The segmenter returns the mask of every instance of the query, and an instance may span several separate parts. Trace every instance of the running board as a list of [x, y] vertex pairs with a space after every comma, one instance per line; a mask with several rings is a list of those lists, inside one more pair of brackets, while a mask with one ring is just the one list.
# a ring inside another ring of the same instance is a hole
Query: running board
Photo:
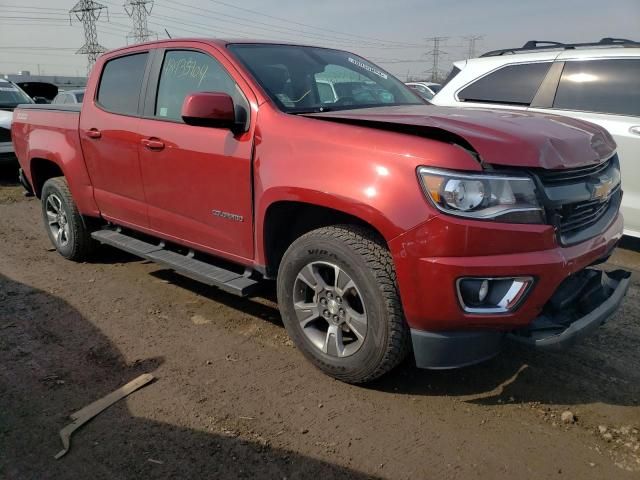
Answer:
[[210, 286], [214, 286], [230, 293], [243, 297], [251, 295], [259, 285], [258, 281], [250, 278], [247, 275], [228, 270], [194, 258], [190, 255], [183, 255], [173, 251], [165, 249], [163, 243], [155, 244], [149, 243], [127, 235], [115, 230], [104, 229], [93, 232], [90, 236], [100, 243], [112, 246], [145, 259], [164, 265], [183, 275]]

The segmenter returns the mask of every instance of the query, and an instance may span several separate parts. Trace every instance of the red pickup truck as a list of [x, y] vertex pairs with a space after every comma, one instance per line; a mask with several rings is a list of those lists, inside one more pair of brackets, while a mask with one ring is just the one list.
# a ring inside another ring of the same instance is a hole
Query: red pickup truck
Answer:
[[260, 42], [186, 39], [154, 42], [118, 49], [101, 56], [90, 75], [83, 106], [27, 105], [17, 108], [11, 132], [24, 186], [41, 200], [45, 227], [59, 254], [72, 260], [85, 260], [95, 242], [111, 245], [159, 263], [205, 283], [239, 295], [251, 295], [264, 280], [276, 279], [279, 305], [288, 334], [307, 358], [326, 373], [347, 382], [369, 382], [393, 368], [411, 351], [419, 368], [452, 368], [476, 363], [495, 355], [507, 339], [537, 348], [561, 349], [600, 326], [622, 302], [630, 280], [628, 271], [605, 272], [593, 267], [607, 259], [622, 234], [623, 221], [618, 211], [622, 195], [618, 161], [612, 137], [600, 127], [570, 118], [513, 111], [441, 108], [428, 105], [389, 73], [355, 54], [331, 49]]

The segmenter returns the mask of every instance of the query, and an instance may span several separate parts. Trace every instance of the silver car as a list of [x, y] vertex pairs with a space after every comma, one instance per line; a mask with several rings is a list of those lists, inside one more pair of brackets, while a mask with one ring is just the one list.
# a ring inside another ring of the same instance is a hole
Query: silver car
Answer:
[[25, 92], [12, 82], [0, 78], [0, 161], [15, 160], [14, 150], [11, 140], [11, 126], [14, 108], [20, 104], [35, 103]]

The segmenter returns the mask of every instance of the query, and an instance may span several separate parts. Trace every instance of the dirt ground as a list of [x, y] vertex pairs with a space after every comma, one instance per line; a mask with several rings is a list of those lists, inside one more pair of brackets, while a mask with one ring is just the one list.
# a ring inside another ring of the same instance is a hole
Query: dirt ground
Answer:
[[[41, 224], [38, 201], [23, 197], [13, 180], [13, 168], [5, 167], [0, 180], [0, 479], [238, 478], [366, 478], [617, 479], [640, 478], [640, 253], [620, 248], [610, 262], [634, 269], [633, 282], [622, 310], [592, 338], [564, 354], [536, 354], [511, 347], [488, 363], [456, 371], [420, 371], [408, 363], [367, 387], [346, 385], [326, 377], [307, 363], [288, 340], [274, 302], [273, 287], [266, 286], [262, 295], [246, 301], [203, 286], [154, 265], [105, 247], [87, 264], [69, 263], [52, 250]], [[70, 422], [68, 415], [147, 371], [158, 379], [111, 407], [74, 434], [71, 451], [59, 461], [52, 458], [62, 447], [57, 432]], [[575, 423], [562, 423], [561, 414], [568, 409], [575, 415]]]

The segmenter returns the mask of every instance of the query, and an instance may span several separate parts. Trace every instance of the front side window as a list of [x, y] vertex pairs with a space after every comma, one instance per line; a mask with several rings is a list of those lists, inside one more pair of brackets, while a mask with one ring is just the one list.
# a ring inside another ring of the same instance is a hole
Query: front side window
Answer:
[[640, 116], [640, 59], [608, 59], [604, 60], [576, 61], [566, 61], [553, 104], [554, 108], [634, 116]]
[[400, 81], [380, 68], [356, 55], [341, 51], [315, 47], [268, 44], [233, 44], [228, 47], [231, 51], [250, 72], [277, 106], [282, 110], [289, 113], [299, 113], [372, 107], [390, 105], [423, 105], [424, 103]]
[[185, 98], [191, 93], [198, 92], [215, 92], [226, 93], [234, 99], [237, 121], [244, 122], [247, 117], [249, 109], [248, 103], [237, 84], [217, 60], [204, 53], [193, 51], [176, 51], [166, 51], [161, 71], [154, 114], [157, 117], [182, 122], [181, 113]]
[[502, 68], [479, 79], [459, 92], [458, 98], [463, 101], [521, 105], [526, 106], [530, 105], [547, 73], [551, 65], [551, 62], [510, 65]]
[[138, 103], [144, 75], [148, 54], [145, 52], [116, 58], [108, 61], [104, 67], [100, 82], [97, 100], [102, 107], [113, 113], [128, 115], [136, 115], [138, 111]]

